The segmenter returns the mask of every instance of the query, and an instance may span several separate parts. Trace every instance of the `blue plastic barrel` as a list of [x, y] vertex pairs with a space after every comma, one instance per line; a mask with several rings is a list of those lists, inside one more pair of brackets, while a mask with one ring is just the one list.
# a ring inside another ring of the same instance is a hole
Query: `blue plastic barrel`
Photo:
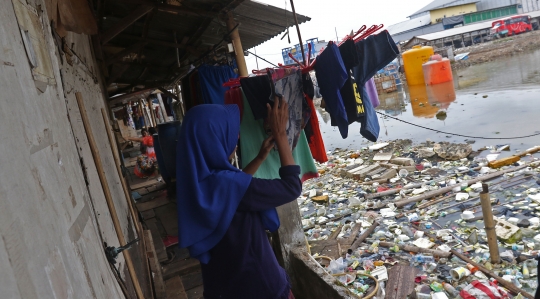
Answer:
[[153, 137], [154, 151], [155, 149], [156, 159], [159, 167], [159, 171], [164, 181], [168, 184], [171, 182], [171, 178], [165, 167], [165, 164], [161, 149], [159, 139], [159, 134], [155, 134], [151, 137]]
[[173, 121], [171, 122], [163, 123], [157, 125], [157, 129], [159, 137], [159, 142], [162, 155], [163, 159], [164, 169], [167, 172], [171, 179], [176, 179], [176, 155], [177, 141], [180, 133], [181, 123], [180, 121]]

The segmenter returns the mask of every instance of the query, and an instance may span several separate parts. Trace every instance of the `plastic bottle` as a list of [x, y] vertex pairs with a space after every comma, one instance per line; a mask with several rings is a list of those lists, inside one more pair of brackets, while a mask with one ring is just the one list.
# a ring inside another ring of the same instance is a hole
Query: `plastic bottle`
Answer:
[[523, 277], [527, 279], [530, 277], [529, 270], [527, 264], [527, 262], [524, 262], [523, 265], [522, 269]]
[[473, 274], [479, 270], [479, 269], [471, 264], [467, 264], [467, 267], [472, 274]]
[[431, 289], [436, 292], [439, 292], [443, 290], [443, 285], [440, 283], [435, 281], [431, 283], [430, 286]]
[[442, 282], [442, 284], [446, 292], [453, 298], [458, 296], [459, 294], [459, 293], [451, 284], [444, 282]]
[[407, 226], [403, 226], [402, 228], [402, 232], [409, 237], [411, 237], [411, 239], [414, 235], [410, 228]]

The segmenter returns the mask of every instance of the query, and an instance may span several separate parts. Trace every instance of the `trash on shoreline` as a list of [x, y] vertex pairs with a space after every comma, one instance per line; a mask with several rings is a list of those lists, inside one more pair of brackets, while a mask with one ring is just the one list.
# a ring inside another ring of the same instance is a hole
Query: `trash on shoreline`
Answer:
[[[329, 162], [318, 165], [321, 176], [304, 182], [304, 193], [298, 200], [304, 230], [314, 258], [352, 292], [365, 298], [382, 293], [395, 292], [393, 271], [417, 271], [419, 275], [407, 277], [408, 294], [417, 298], [456, 298], [464, 292], [474, 292], [479, 288], [488, 287], [493, 292], [514, 298], [518, 289], [523, 297], [534, 293], [537, 287], [537, 262], [535, 258], [540, 250], [540, 161], [530, 153], [512, 164], [496, 168], [491, 167], [486, 156], [510, 147], [506, 145], [474, 151], [468, 143], [460, 144], [427, 142], [413, 146], [411, 140], [397, 140], [355, 150], [336, 150], [328, 153]], [[491, 262], [480, 199], [484, 183], [488, 186], [500, 256], [500, 263]]]

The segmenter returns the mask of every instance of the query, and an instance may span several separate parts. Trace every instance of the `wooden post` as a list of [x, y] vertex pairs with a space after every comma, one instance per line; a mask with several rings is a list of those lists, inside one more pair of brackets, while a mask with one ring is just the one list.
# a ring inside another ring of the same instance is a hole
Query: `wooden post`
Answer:
[[153, 105], [151, 100], [148, 100], [147, 103], [149, 111], [150, 114], [152, 119], [153, 125], [154, 128], [157, 124], [155, 116], [155, 110], [153, 109]]
[[101, 111], [103, 119], [106, 129], [114, 159], [117, 170], [123, 189], [128, 205], [133, 222], [136, 227], [139, 238], [141, 237], [141, 227], [139, 222], [138, 217], [133, 204], [131, 194], [127, 185], [125, 179], [122, 174], [120, 159], [118, 153], [118, 149], [117, 144], [112, 133], [112, 130], [109, 124], [106, 113], [105, 109], [102, 108]]
[[[124, 246], [126, 243], [118, 217], [106, 177], [96, 142], [93, 135], [89, 120], [87, 115], [82, 96], [80, 92], [75, 93], [78, 105], [90, 148], [102, 187], [117, 236], [120, 246]], [[145, 299], [139, 283], [129, 251], [125, 250], [123, 252], [127, 267], [134, 285], [135, 291], [139, 299]]]
[[237, 24], [234, 19], [232, 12], [228, 12], [227, 25], [228, 30], [231, 31], [230, 37], [231, 37], [235, 53], [238, 69], [239, 76], [248, 76], [248, 72], [243, 49], [240, 38], [238, 28], [234, 29]]
[[500, 262], [499, 250], [498, 245], [497, 238], [495, 230], [495, 224], [493, 216], [489, 193], [487, 184], [482, 184], [483, 190], [480, 194], [480, 197], [485, 228], [486, 233], [488, 238], [488, 244], [491, 260], [491, 262], [495, 264]]
[[525, 297], [530, 299], [534, 299], [535, 296], [532, 295], [515, 286], [512, 282], [505, 280], [483, 266], [477, 263], [470, 259], [466, 256], [459, 252], [453, 249], [452, 248], [450, 252], [462, 260], [476, 267], [485, 274], [489, 277], [494, 278], [499, 284], [507, 289], [514, 294], [521, 294]]
[[146, 115], [144, 107], [142, 100], [143, 99], [139, 99], [139, 108], [141, 111], [145, 124], [145, 129], [148, 129], [148, 120], [146, 119]]
[[[303, 62], [305, 66], [306, 64], [306, 59], [304, 51], [303, 41], [302, 39], [298, 21], [297, 16], [296, 14], [293, 0], [290, 0], [291, 7], [293, 14], [297, 31], [300, 46], [302, 54]], [[338, 42], [337, 40], [336, 42]]]

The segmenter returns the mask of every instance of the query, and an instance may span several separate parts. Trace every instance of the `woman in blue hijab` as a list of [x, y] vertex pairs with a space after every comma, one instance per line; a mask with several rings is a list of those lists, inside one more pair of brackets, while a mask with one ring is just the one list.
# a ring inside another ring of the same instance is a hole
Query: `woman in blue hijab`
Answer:
[[[240, 113], [237, 105], [199, 105], [189, 110], [183, 122], [177, 149], [177, 198], [179, 229], [179, 246], [188, 248], [191, 256], [201, 261], [205, 299], [221, 298], [248, 299], [282, 299], [293, 298], [289, 281], [284, 269], [280, 267], [269, 243], [265, 230], [275, 231], [280, 226], [275, 207], [295, 200], [301, 194], [300, 167], [295, 164], [287, 139], [286, 130], [288, 119], [288, 104], [277, 97], [272, 108], [268, 105], [268, 121], [273, 135], [265, 140], [257, 157], [242, 171], [231, 165], [230, 158], [235, 153], [240, 131]], [[281, 162], [280, 175], [281, 179], [267, 180], [252, 177], [276, 143]]]

